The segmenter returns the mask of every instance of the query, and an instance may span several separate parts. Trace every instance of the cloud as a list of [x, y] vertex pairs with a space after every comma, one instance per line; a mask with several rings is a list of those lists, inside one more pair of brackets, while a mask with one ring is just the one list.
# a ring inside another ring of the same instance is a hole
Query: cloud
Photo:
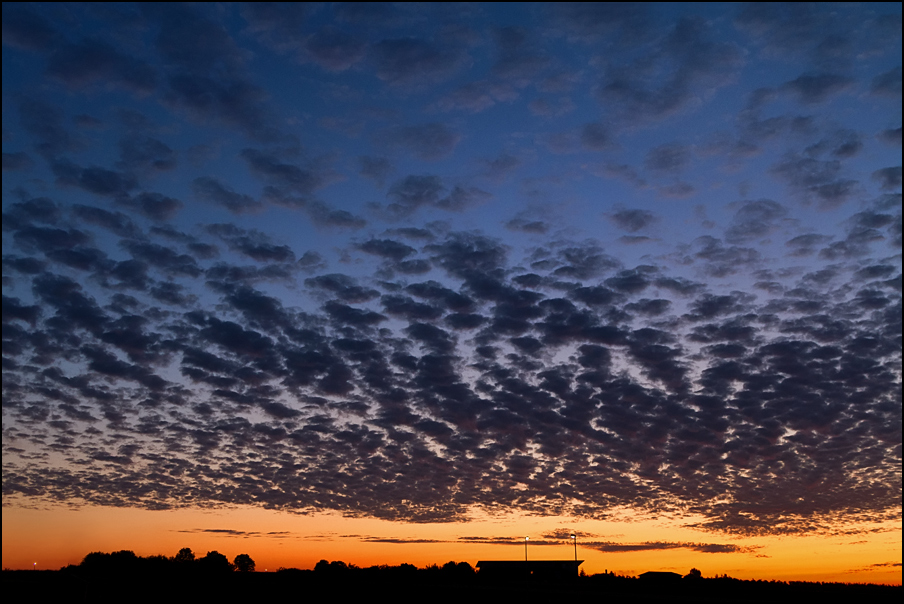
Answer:
[[27, 154], [23, 152], [9, 153], [4, 152], [2, 158], [2, 167], [3, 171], [8, 171], [28, 170], [33, 166], [33, 162]]
[[257, 211], [261, 209], [264, 204], [248, 195], [235, 192], [232, 188], [211, 177], [199, 177], [192, 182], [192, 190], [195, 196], [202, 200], [224, 207], [234, 214], [238, 214]]
[[19, 111], [22, 127], [34, 137], [36, 151], [46, 159], [50, 160], [59, 156], [63, 153], [74, 150], [78, 148], [78, 142], [66, 129], [63, 124], [63, 114], [59, 107], [53, 106], [36, 99], [24, 99], [19, 106]]
[[812, 254], [816, 251], [815, 246], [827, 243], [831, 240], [831, 237], [817, 234], [808, 234], [795, 237], [785, 243], [793, 249], [793, 255], [800, 256], [804, 256]]
[[574, 110], [575, 106], [572, 100], [568, 97], [564, 97], [554, 100], [541, 97], [533, 100], [528, 105], [529, 109], [534, 115], [545, 116], [555, 116], [567, 114]]
[[394, 128], [385, 133], [382, 138], [391, 145], [404, 147], [411, 152], [414, 156], [424, 160], [435, 160], [450, 154], [461, 139], [460, 135], [443, 123], [434, 122], [418, 125]]
[[594, 171], [599, 175], [609, 178], [616, 178], [624, 180], [637, 187], [643, 187], [647, 184], [640, 176], [636, 169], [626, 164], [617, 165], [615, 164], [607, 164]]
[[135, 135], [124, 137], [120, 142], [120, 160], [116, 165], [121, 169], [130, 171], [151, 172], [169, 171], [177, 166], [175, 152], [167, 145], [161, 141], [153, 138]]
[[517, 95], [512, 87], [501, 82], [481, 81], [467, 83], [447, 94], [437, 101], [436, 108], [442, 111], [465, 111], [473, 113], [479, 113], [491, 107], [501, 101], [511, 101]]
[[657, 217], [651, 212], [647, 210], [635, 209], [620, 209], [609, 215], [609, 219], [621, 229], [633, 233], [645, 228], [656, 221]]
[[345, 210], [331, 208], [323, 203], [315, 202], [308, 206], [310, 218], [315, 224], [329, 227], [355, 229], [363, 228], [367, 224], [366, 220]]
[[4, 214], [4, 229], [17, 229], [35, 222], [53, 225], [57, 225], [60, 221], [62, 214], [59, 206], [49, 198], [43, 197], [37, 197], [11, 204]]
[[516, 170], [522, 164], [521, 160], [514, 156], [506, 153], [502, 153], [497, 157], [491, 160], [485, 161], [486, 170], [485, 174], [487, 178], [497, 182], [501, 182]]
[[608, 553], [621, 553], [678, 549], [684, 549], [704, 553], [754, 553], [759, 547], [743, 546], [728, 544], [673, 542], [614, 543], [610, 542], [588, 542], [582, 541], [581, 546]]
[[74, 216], [85, 222], [100, 226], [122, 237], [131, 238], [139, 237], [141, 233], [138, 228], [127, 215], [119, 212], [114, 212], [91, 206], [77, 204], [72, 207]]
[[249, 29], [268, 43], [282, 49], [287, 45], [297, 44], [299, 35], [309, 15], [310, 7], [302, 4], [280, 6], [270, 4], [258, 3], [242, 6], [242, 15], [249, 25]]
[[806, 153], [813, 156], [818, 156], [824, 153], [828, 152], [833, 156], [840, 159], [845, 159], [857, 155], [864, 145], [859, 134], [851, 130], [838, 130], [827, 137], [812, 145], [806, 149]]
[[48, 60], [47, 74], [71, 88], [80, 87], [100, 81], [109, 84], [118, 85], [139, 94], [148, 94], [157, 88], [157, 72], [145, 62], [122, 53], [102, 41], [86, 39], [80, 42], [61, 46]]
[[822, 160], [794, 155], [788, 155], [783, 160], [772, 167], [773, 174], [788, 183], [791, 188], [806, 199], [815, 201], [821, 209], [830, 209], [836, 207], [846, 202], [854, 194], [857, 181], [845, 178], [842, 174], [842, 167], [839, 160]]
[[709, 236], [704, 236], [696, 239], [697, 251], [692, 255], [703, 262], [703, 271], [710, 276], [718, 278], [737, 273], [744, 267], [756, 266], [762, 258], [761, 254], [754, 248], [747, 248], [733, 245], [728, 247], [724, 246], [720, 240]]
[[2, 16], [3, 26], [2, 32], [4, 44], [28, 50], [46, 50], [56, 45], [62, 37], [46, 19], [36, 14], [25, 5], [4, 5]]
[[129, 208], [138, 213], [150, 219], [158, 221], [167, 221], [174, 217], [185, 205], [179, 200], [158, 193], [142, 192], [137, 195], [117, 198], [116, 203]]
[[[23, 323], [56, 339], [76, 328], [86, 342], [79, 347], [88, 371], [81, 378], [53, 377], [54, 389], [88, 402], [115, 399], [105, 380], [127, 384], [161, 400], [160, 412], [170, 413], [162, 395], [169, 387], [154, 367], [117, 358], [112, 349], [156, 359], [176, 345], [184, 375], [211, 392], [187, 410], [197, 428], [165, 428], [191, 453], [175, 457], [197, 470], [201, 486], [212, 501], [240, 503], [253, 496], [273, 506], [344, 510], [349, 492], [356, 493], [355, 513], [415, 522], [463, 520], [467, 504], [483, 502], [488, 492], [494, 505], [562, 512], [541, 498], [522, 500], [516, 485], [529, 482], [538, 494], [554, 489], [544, 468], [554, 463], [568, 470], [561, 478], [608, 504], [639, 500], [704, 514], [706, 530], [749, 533], [812, 530], [812, 523], [785, 522], [769, 511], [790, 505], [815, 518], [862, 505], [861, 491], [868, 490], [876, 513], [897, 501], [895, 476], [865, 478], [853, 470], [838, 485], [837, 450], [856, 451], [866, 442], [895, 442], [886, 431], [895, 422], [893, 376], [879, 361], [852, 367], [854, 360], [893, 356], [880, 326], [834, 325], [826, 306], [803, 312], [769, 309], [784, 297], [759, 301], [743, 294], [715, 294], [651, 268], [620, 269], [610, 266], [600, 249], [574, 244], [550, 249], [548, 271], [591, 279], [592, 284], [571, 289], [567, 298], [526, 290], [503, 270], [510, 265], [509, 252], [497, 242], [477, 234], [455, 233], [435, 242], [411, 232], [450, 280], [413, 282], [396, 293], [384, 293], [340, 272], [305, 279], [304, 285], [327, 299], [320, 311], [294, 309], [262, 291], [217, 276], [214, 288], [230, 318], [209, 315], [176, 289], [174, 301], [184, 304], [180, 341], [166, 344], [153, 322], [120, 323], [90, 300], [72, 280], [36, 274], [33, 289], [50, 312], [39, 313], [21, 299], [5, 299], [7, 326]], [[14, 471], [4, 474], [6, 492], [78, 493], [92, 500], [115, 485], [118, 499], [140, 506], [151, 503], [137, 486], [156, 461], [114, 453], [74, 476], [58, 470], [37, 475]], [[291, 456], [299, 471], [274, 482], [250, 459], [230, 461], [227, 471], [250, 477], [224, 492], [193, 458], [227, 443], [242, 449], [266, 442], [274, 454]], [[607, 552], [683, 549], [707, 553], [750, 553], [750, 548], [728, 544], [671, 542], [616, 543], [581, 535], [582, 545]], [[136, 241], [123, 248], [135, 258], [173, 276], [198, 274], [197, 260]], [[687, 326], [664, 331], [648, 324], [673, 308], [668, 299], [636, 296], [654, 287], [689, 295]], [[874, 398], [861, 409], [863, 433], [841, 431], [824, 443], [807, 435], [846, 422], [846, 403], [868, 384]], [[419, 250], [394, 240], [374, 238], [361, 243], [361, 251], [392, 262], [404, 261]], [[228, 225], [210, 228], [209, 233], [233, 246], [267, 243], [248, 230]], [[620, 479], [629, 468], [668, 480], [669, 491]], [[519, 363], [573, 345], [573, 359], [537, 367]], [[777, 453], [801, 461], [777, 477], [760, 461]], [[699, 376], [680, 362], [692, 342], [709, 343], [701, 351]], [[725, 476], [722, 489], [738, 498], [712, 504], [709, 487], [712, 472]], [[191, 487], [175, 478], [166, 482], [167, 505], [177, 505]], [[453, 330], [475, 330], [483, 352], [462, 348]], [[421, 471], [417, 489], [397, 470], [416, 460]], [[32, 374], [35, 384], [20, 386], [48, 397], [49, 376]], [[833, 483], [832, 496], [807, 496], [814, 480]], [[319, 410], [340, 403], [350, 416], [341, 422]], [[599, 456], [604, 441], [607, 462], [588, 470], [582, 455]], [[374, 328], [388, 324], [400, 320], [399, 337], [389, 338]], [[699, 250], [733, 255], [715, 241], [704, 241]], [[862, 278], [886, 280], [890, 270], [871, 267]], [[862, 215], [856, 226], [888, 224], [888, 219]], [[613, 370], [626, 363], [645, 376], [640, 380]], [[91, 418], [115, 411], [87, 402]], [[759, 316], [778, 313], [784, 317], [767, 329]], [[280, 399], [276, 384], [298, 394], [295, 401]], [[630, 329], [615, 313], [628, 312], [639, 324]], [[247, 409], [258, 409], [266, 419], [246, 423]], [[648, 448], [636, 449], [636, 441], [658, 443], [652, 462]], [[100, 471], [107, 462], [124, 469], [114, 477]], [[738, 413], [757, 399], [757, 418]], [[479, 378], [466, 381], [461, 366], [471, 366]], [[386, 455], [401, 446], [401, 457], [387, 466]], [[517, 451], [533, 442], [538, 453], [527, 457]], [[851, 295], [851, 299], [881, 303], [880, 296]], [[318, 484], [316, 501], [303, 494], [310, 484]], [[488, 346], [509, 351], [490, 360]], [[12, 406], [17, 418], [28, 418], [26, 407]], [[365, 480], [392, 471], [393, 481]], [[513, 543], [511, 539], [480, 538], [483, 543]], [[283, 261], [265, 254], [262, 264]], [[823, 296], [824, 304], [849, 304]], [[451, 489], [462, 504], [449, 504]], [[793, 393], [794, 405], [779, 403]]]
[[295, 262], [295, 256], [290, 247], [286, 245], [278, 245], [273, 243], [267, 235], [259, 231], [242, 229], [234, 225], [221, 223], [206, 226], [207, 232], [223, 240], [230, 248], [244, 255], [260, 262]]
[[214, 121], [235, 127], [258, 140], [272, 140], [278, 138], [271, 116], [264, 103], [267, 94], [248, 77], [241, 51], [225, 28], [207, 17], [199, 10], [185, 6], [144, 6], [142, 11], [160, 30], [155, 44], [164, 64], [163, 78], [166, 85], [164, 99], [174, 107], [185, 110], [204, 121]]
[[247, 531], [235, 529], [225, 529], [221, 528], [211, 529], [193, 528], [195, 529], [184, 529], [178, 530], [175, 532], [194, 534], [210, 534], [218, 536], [243, 537], [259, 537], [282, 538], [290, 537], [291, 533], [286, 531], [272, 531], [268, 532], [252, 531]]
[[361, 541], [372, 543], [408, 544], [437, 543], [447, 543], [447, 541], [419, 538], [399, 538], [383, 537], [366, 536], [361, 537]]
[[332, 71], [344, 71], [359, 62], [365, 56], [366, 46], [365, 42], [361, 39], [349, 34], [333, 28], [322, 28], [307, 39], [304, 47], [311, 59], [325, 69]]
[[541, 535], [545, 539], [571, 540], [572, 536], [574, 536], [582, 540], [590, 538], [598, 537], [599, 535], [578, 530], [561, 528]]
[[51, 167], [56, 177], [57, 184], [77, 187], [97, 195], [115, 197], [125, 195], [138, 186], [137, 179], [131, 174], [109, 170], [96, 166], [83, 168], [67, 160], [60, 159], [53, 162]]
[[376, 74], [380, 79], [397, 86], [420, 86], [427, 82], [435, 83], [447, 79], [459, 66], [463, 58], [461, 51], [456, 46], [411, 37], [401, 38], [385, 39], [373, 45], [372, 56], [376, 66]]
[[768, 199], [742, 202], [725, 234], [727, 241], [731, 243], [742, 243], [765, 236], [778, 228], [780, 222], [788, 214], [787, 209], [776, 202]]
[[34, 325], [41, 313], [40, 307], [36, 305], [24, 305], [16, 298], [8, 297], [4, 295], [2, 303], [3, 312], [2, 314], [4, 322], [16, 320], [21, 320], [32, 325]]
[[382, 187], [393, 168], [391, 163], [387, 158], [381, 157], [360, 156], [359, 159], [359, 173], [364, 176], [374, 181], [378, 186]]
[[873, 94], [886, 95], [894, 97], [900, 97], [902, 92], [902, 70], [901, 66], [897, 66], [889, 71], [876, 76], [872, 81], [871, 86], [871, 91]]
[[878, 182], [882, 190], [893, 190], [901, 187], [902, 179], [902, 170], [901, 166], [897, 166], [893, 167], [889, 167], [878, 170], [872, 173], [872, 178]]
[[803, 104], [812, 104], [821, 103], [833, 96], [848, 89], [853, 84], [853, 80], [845, 76], [831, 73], [808, 73], [801, 76], [784, 84], [784, 89], [791, 91]]
[[478, 204], [490, 197], [489, 193], [475, 187], [464, 188], [460, 186], [454, 186], [448, 194], [440, 178], [435, 175], [410, 175], [391, 185], [387, 195], [392, 201], [384, 209], [390, 218], [403, 218], [411, 215], [422, 207], [429, 207], [451, 211], [460, 211], [470, 206]]
[[334, 273], [311, 278], [305, 280], [305, 285], [311, 287], [328, 291], [339, 299], [348, 302], [355, 303], [366, 302], [376, 297], [380, 293], [375, 290], [359, 286], [348, 276]]
[[358, 248], [364, 252], [385, 258], [399, 261], [412, 254], [416, 253], [415, 249], [403, 243], [392, 240], [384, 239], [380, 240], [376, 239], [372, 239], [359, 245]]
[[[598, 99], [606, 106], [611, 107], [629, 119], [658, 120], [682, 110], [695, 98], [692, 91], [701, 87], [717, 87], [726, 84], [740, 65], [741, 53], [737, 47], [727, 42], [715, 41], [707, 26], [701, 20], [682, 18], [668, 34], [634, 65], [613, 65], [607, 69], [598, 89]], [[654, 81], [646, 76], [651, 63], [666, 75]]]
[[602, 36], [613, 36], [622, 41], [625, 36], [636, 35], [642, 36], [650, 24], [649, 15], [644, 6], [620, 5], [616, 6], [604, 5], [590, 5], [579, 2], [564, 2], [555, 4], [548, 9], [556, 19], [560, 21], [569, 33], [592, 39], [597, 39]]
[[897, 129], [892, 128], [881, 131], [878, 135], [879, 139], [887, 144], [897, 145], [900, 146], [902, 139], [902, 128], [898, 127]]
[[301, 167], [297, 165], [282, 162], [273, 154], [250, 148], [242, 149], [241, 158], [246, 161], [252, 174], [275, 186], [304, 195], [308, 195], [325, 184], [328, 179], [325, 175], [320, 173], [312, 166]]
[[688, 165], [691, 159], [690, 152], [686, 146], [675, 143], [657, 146], [649, 152], [645, 160], [645, 166], [650, 170], [660, 172], [675, 172], [679, 171]]
[[506, 228], [515, 231], [519, 231], [527, 233], [544, 234], [548, 232], [551, 226], [546, 222], [541, 220], [530, 220], [522, 218], [514, 218], [505, 223]]
[[696, 193], [696, 188], [692, 185], [686, 182], [679, 181], [670, 185], [659, 187], [658, 190], [663, 197], [676, 198], [686, 198], [690, 197]]
[[588, 123], [582, 128], [580, 137], [581, 143], [585, 148], [592, 150], [601, 150], [605, 149], [611, 145], [610, 137], [604, 125], [599, 123]]

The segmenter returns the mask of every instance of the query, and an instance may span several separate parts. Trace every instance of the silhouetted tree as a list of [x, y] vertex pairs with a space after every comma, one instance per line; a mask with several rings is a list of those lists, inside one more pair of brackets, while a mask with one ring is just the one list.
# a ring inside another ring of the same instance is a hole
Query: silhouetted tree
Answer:
[[254, 572], [255, 568], [255, 563], [253, 559], [247, 554], [238, 554], [234, 559], [233, 563], [236, 569], [240, 572]]
[[467, 580], [473, 577], [475, 573], [474, 570], [468, 562], [458, 562], [450, 561], [443, 565], [441, 569], [442, 574], [447, 580], [458, 581], [462, 581]]
[[328, 577], [332, 580], [347, 576], [352, 571], [358, 572], [362, 570], [353, 564], [348, 564], [343, 561], [333, 561], [329, 562], [325, 560], [321, 560], [315, 565], [314, 570], [316, 576], [323, 578]]
[[187, 564], [195, 561], [195, 555], [191, 549], [186, 547], [179, 550], [179, 551], [174, 557], [174, 562], [181, 564]]
[[83, 559], [79, 566], [83, 570], [91, 572], [104, 570], [108, 565], [109, 554], [104, 552], [89, 552]]
[[702, 575], [701, 571], [696, 568], [692, 568], [687, 575], [682, 578], [687, 579], [701, 579]]
[[209, 551], [204, 557], [199, 559], [198, 563], [202, 571], [207, 574], [223, 574], [231, 572], [235, 569], [226, 556], [216, 551]]
[[79, 566], [84, 570], [93, 573], [100, 573], [121, 575], [125, 573], [131, 573], [137, 570], [141, 559], [132, 550], [122, 550], [111, 553], [97, 552], [88, 553]]

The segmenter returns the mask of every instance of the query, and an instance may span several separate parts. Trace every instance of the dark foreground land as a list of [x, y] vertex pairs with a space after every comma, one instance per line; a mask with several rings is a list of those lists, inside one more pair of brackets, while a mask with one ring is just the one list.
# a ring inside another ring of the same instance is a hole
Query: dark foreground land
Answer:
[[6, 602], [38, 601], [47, 602], [204, 602], [218, 603], [244, 602], [374, 602], [389, 598], [389, 602], [551, 602], [700, 603], [741, 603], [798, 604], [805, 602], [901, 602], [902, 587], [861, 584], [746, 581], [729, 578], [683, 580], [660, 583], [610, 575], [599, 575], [552, 581], [526, 578], [522, 580], [490, 581], [476, 573], [456, 575], [408, 567], [378, 567], [327, 573], [291, 569], [274, 572], [238, 572], [203, 574], [128, 572], [90, 572], [74, 567], [53, 571], [2, 571], [2, 592]]

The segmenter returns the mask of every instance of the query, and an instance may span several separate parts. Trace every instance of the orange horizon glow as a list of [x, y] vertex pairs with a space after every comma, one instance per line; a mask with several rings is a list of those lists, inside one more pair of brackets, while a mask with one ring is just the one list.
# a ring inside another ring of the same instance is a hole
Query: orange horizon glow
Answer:
[[[587, 575], [607, 571], [631, 577], [650, 570], [686, 573], [693, 567], [702, 570], [704, 578], [725, 574], [740, 579], [901, 584], [901, 526], [891, 522], [845, 526], [834, 535], [803, 535], [736, 538], [693, 530], [673, 521], [625, 517], [617, 521], [515, 515], [484, 516], [467, 523], [408, 524], [369, 518], [349, 518], [333, 513], [300, 515], [249, 507], [228, 509], [151, 511], [132, 508], [70, 507], [27, 508], [8, 506], [3, 511], [3, 569], [55, 569], [80, 562], [88, 552], [130, 550], [141, 556], [161, 555], [172, 556], [181, 548], [190, 547], [198, 557], [215, 550], [231, 558], [246, 552], [256, 561], [258, 571], [274, 571], [281, 567], [311, 569], [320, 560], [338, 560], [361, 567], [408, 563], [420, 567], [460, 560], [475, 566], [479, 560], [524, 559], [524, 536], [529, 536], [528, 555], [530, 559], [572, 559], [575, 554], [572, 539], [544, 540], [542, 536], [555, 530], [594, 534], [593, 541], [626, 544], [659, 543], [715, 543], [736, 545], [745, 552], [708, 553], [681, 548], [620, 552], [602, 552], [582, 545], [583, 536], [577, 539], [577, 554]], [[516, 539], [505, 545], [462, 541], [471, 537]]]

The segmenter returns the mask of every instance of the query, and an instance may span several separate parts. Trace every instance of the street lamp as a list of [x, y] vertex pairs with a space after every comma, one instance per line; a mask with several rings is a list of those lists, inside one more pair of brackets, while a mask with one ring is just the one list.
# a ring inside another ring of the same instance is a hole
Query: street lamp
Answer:
[[575, 562], [577, 563], [576, 543], [576, 534], [573, 533], [569, 536], [572, 538], [574, 545]]
[[528, 542], [529, 540], [529, 536], [526, 536], [525, 539], [525, 562], [529, 561], [528, 560], [527, 549]]

